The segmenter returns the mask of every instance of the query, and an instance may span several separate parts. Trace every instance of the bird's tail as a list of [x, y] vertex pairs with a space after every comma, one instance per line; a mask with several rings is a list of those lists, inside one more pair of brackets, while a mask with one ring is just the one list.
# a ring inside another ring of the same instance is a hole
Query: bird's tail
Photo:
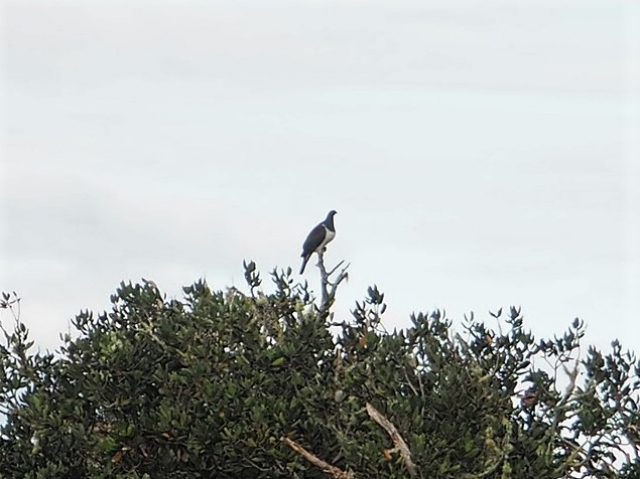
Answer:
[[300, 274], [302, 275], [304, 271], [308, 261], [309, 261], [310, 257], [310, 255], [308, 255], [303, 257], [303, 262], [300, 270]]

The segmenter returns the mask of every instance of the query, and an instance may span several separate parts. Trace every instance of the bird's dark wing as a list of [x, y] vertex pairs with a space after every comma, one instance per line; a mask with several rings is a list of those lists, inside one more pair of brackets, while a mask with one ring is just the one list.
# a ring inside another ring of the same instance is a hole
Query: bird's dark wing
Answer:
[[325, 238], [326, 232], [323, 224], [319, 224], [310, 232], [303, 245], [303, 251], [301, 256], [304, 257], [311, 254], [321, 245]]

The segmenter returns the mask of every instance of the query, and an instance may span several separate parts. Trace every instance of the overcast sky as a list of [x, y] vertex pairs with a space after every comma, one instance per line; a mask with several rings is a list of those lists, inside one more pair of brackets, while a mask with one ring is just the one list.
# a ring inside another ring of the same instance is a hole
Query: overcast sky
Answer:
[[[242, 259], [254, 259], [265, 274], [275, 266], [299, 268], [301, 244], [309, 230], [335, 208], [337, 233], [326, 261], [350, 260], [350, 281], [341, 291], [338, 310], [343, 316], [374, 282], [387, 295], [387, 328], [407, 326], [410, 312], [444, 308], [456, 321], [472, 310], [481, 318], [500, 307], [522, 306], [528, 325], [537, 335], [561, 334], [576, 315], [588, 323], [588, 341], [605, 347], [616, 337], [640, 352], [639, 170], [640, 8], [635, 1], [465, 2], [451, 0], [410, 2], [320, 1], [82, 1], [4, 1], [2, 15], [2, 235], [0, 289], [17, 291], [23, 299], [22, 315], [40, 346], [55, 348], [70, 319], [81, 309], [103, 310], [120, 280], [152, 279], [171, 296], [180, 296], [180, 288], [204, 276], [214, 289], [243, 284]], [[304, 276], [316, 286], [318, 270], [309, 267]]]

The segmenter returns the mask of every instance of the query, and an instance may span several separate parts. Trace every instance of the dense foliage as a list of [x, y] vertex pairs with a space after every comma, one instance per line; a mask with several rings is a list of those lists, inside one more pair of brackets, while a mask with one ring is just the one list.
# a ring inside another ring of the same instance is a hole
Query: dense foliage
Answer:
[[[0, 430], [0, 478], [318, 478], [331, 477], [282, 440], [287, 437], [352, 478], [406, 478], [412, 474], [388, 433], [367, 413], [368, 402], [395, 426], [410, 450], [417, 478], [562, 478], [567, 477], [640, 478], [638, 401], [640, 364], [616, 342], [607, 355], [592, 347], [582, 351], [583, 324], [577, 319], [562, 337], [538, 341], [524, 327], [520, 311], [513, 307], [508, 314], [495, 313], [484, 322], [468, 318], [456, 329], [441, 311], [413, 316], [410, 329], [388, 332], [383, 328], [384, 296], [373, 286], [364, 301], [356, 304], [351, 319], [343, 321], [325, 308], [316, 308], [307, 286], [296, 283], [290, 272], [273, 272], [274, 292], [264, 292], [254, 264], [246, 265], [247, 291], [212, 291], [201, 281], [184, 289], [184, 299], [166, 299], [153, 283], [123, 284], [112, 297], [113, 310], [99, 315], [86, 311], [76, 317], [77, 338], [67, 337], [57, 354], [34, 352], [27, 328], [16, 316], [14, 328], [9, 328], [10, 314], [2, 316], [5, 342], [0, 348], [0, 406], [6, 419]], [[18, 300], [6, 294], [2, 303], [5, 313], [14, 312]]]

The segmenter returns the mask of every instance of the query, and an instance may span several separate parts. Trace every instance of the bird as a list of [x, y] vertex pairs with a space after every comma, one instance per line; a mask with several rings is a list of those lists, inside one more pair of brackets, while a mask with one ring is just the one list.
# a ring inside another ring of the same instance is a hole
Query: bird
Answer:
[[303, 274], [308, 261], [314, 252], [321, 254], [324, 252], [326, 245], [334, 239], [336, 233], [334, 223], [334, 216], [338, 213], [334, 210], [331, 210], [324, 221], [315, 226], [308, 235], [303, 245], [303, 250], [301, 256], [303, 259], [302, 265], [300, 270], [300, 274]]

